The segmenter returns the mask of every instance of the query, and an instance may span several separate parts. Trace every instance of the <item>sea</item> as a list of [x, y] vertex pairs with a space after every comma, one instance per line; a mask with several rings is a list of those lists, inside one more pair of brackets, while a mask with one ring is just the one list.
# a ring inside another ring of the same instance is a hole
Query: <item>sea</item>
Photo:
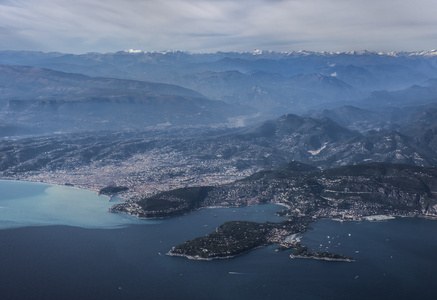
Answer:
[[157, 221], [139, 220], [129, 216], [107, 212], [107, 208], [114, 204], [108, 197], [98, 196], [92, 192], [68, 187], [16, 181], [0, 181], [0, 299], [203, 299], [380, 299], [437, 299], [435, 284], [437, 280], [437, 221], [420, 218], [403, 218], [374, 222], [338, 222], [330, 220], [320, 220], [312, 224], [310, 229], [302, 235], [302, 242], [314, 251], [330, 251], [353, 257], [355, 262], [336, 262], [297, 258], [289, 258], [292, 250], [276, 251], [276, 246], [261, 248], [231, 259], [208, 261], [197, 261], [165, 255], [172, 247], [187, 240], [210, 233], [219, 225], [229, 220], [278, 221], [283, 219], [274, 214], [283, 208], [272, 204], [238, 208], [202, 209], [189, 215]]

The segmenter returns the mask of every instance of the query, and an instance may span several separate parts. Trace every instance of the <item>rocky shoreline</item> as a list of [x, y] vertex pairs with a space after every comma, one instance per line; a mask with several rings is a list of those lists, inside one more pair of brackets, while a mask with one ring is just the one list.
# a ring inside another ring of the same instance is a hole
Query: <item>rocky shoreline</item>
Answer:
[[328, 261], [345, 262], [352, 262], [355, 260], [354, 259], [340, 254], [328, 252], [313, 252], [309, 251], [307, 247], [300, 244], [297, 244], [295, 250], [290, 256], [292, 258], [301, 258], [312, 259]]
[[292, 259], [297, 258], [311, 259], [327, 261], [340, 262], [354, 262], [355, 260], [351, 258], [343, 258], [345, 259], [340, 258], [336, 259], [335, 258], [331, 258], [312, 256], [304, 256], [294, 255], [290, 255], [290, 256]]

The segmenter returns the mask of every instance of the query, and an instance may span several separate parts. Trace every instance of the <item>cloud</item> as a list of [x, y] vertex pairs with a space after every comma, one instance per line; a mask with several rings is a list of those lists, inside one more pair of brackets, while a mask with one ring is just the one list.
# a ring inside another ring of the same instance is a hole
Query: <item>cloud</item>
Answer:
[[374, 50], [415, 50], [435, 48], [431, 40], [436, 38], [437, 20], [434, 15], [437, 5], [434, 0], [388, 0], [384, 1], [366, 0], [210, 0], [77, 0], [73, 1], [61, 0], [7, 0], [0, 2], [0, 32], [2, 49], [22, 49], [81, 53], [91, 51], [110, 52], [124, 49], [163, 50], [213, 51], [222, 50], [252, 50], [256, 48], [279, 50], [332, 50], [336, 51], [369, 49]]

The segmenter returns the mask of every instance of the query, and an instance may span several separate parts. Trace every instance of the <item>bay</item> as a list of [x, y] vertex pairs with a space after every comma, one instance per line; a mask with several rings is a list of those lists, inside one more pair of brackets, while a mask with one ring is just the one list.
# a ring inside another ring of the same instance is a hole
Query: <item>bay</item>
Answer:
[[[69, 187], [29, 182], [11, 181], [0, 181], [0, 229], [29, 226], [56, 225], [67, 225], [88, 228], [114, 228], [121, 227], [131, 224], [142, 224], [145, 223], [130, 216], [108, 213], [107, 209], [115, 203], [109, 201], [108, 197], [96, 195], [94, 192]], [[147, 221], [151, 224], [155, 221]]]
[[[436, 280], [437, 222], [431, 220], [411, 218], [377, 222], [336, 222], [328, 220], [320, 220], [312, 224], [313, 228], [303, 235], [303, 242], [315, 251], [326, 250], [354, 257], [356, 261], [352, 263], [319, 261], [307, 259], [290, 259], [290, 251], [275, 252], [275, 246], [258, 249], [230, 260], [196, 261], [165, 255], [174, 245], [208, 233], [227, 220], [278, 221], [282, 219], [273, 214], [281, 208], [272, 204], [245, 208], [203, 209], [186, 216], [155, 222], [137, 220], [133, 223], [114, 226], [110, 222], [94, 227], [64, 224], [22, 226], [0, 230], [0, 299], [294, 299], [434, 299], [433, 285]], [[40, 194], [46, 189], [38, 185], [37, 189]], [[31, 191], [23, 197], [33, 196]]]

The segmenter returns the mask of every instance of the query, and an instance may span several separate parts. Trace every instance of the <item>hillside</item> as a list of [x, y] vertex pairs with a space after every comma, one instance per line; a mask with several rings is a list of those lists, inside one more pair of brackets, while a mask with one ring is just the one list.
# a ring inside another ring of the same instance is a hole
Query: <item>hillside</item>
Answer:
[[[64, 131], [71, 132], [95, 130], [121, 130], [138, 129], [159, 124], [178, 125], [189, 125], [227, 123], [229, 118], [252, 114], [254, 110], [235, 106], [219, 101], [211, 100], [194, 91], [174, 85], [121, 79], [97, 77], [90, 77], [85, 75], [68, 73], [32, 67], [0, 65], [0, 79], [2, 83], [0, 89], [0, 115], [4, 124], [18, 125], [25, 128], [29, 128], [28, 132], [48, 133], [56, 131]], [[10, 135], [16, 132], [11, 130]]]
[[[324, 170], [313, 171], [310, 167], [302, 168], [302, 164], [294, 162], [281, 169], [256, 173], [242, 180], [208, 189], [202, 196], [196, 198], [196, 204], [192, 209], [211, 206], [244, 206], [265, 203], [281, 204], [288, 208], [281, 213], [288, 216], [299, 217], [309, 216], [317, 218], [327, 217], [354, 220], [360, 220], [363, 216], [385, 214], [403, 215], [410, 216], [414, 215], [437, 216], [437, 169], [433, 167], [419, 167], [404, 165], [381, 163], [376, 163], [348, 166]], [[138, 202], [130, 202], [114, 206], [111, 211], [122, 212], [140, 217], [153, 218], [159, 211], [159, 217], [170, 216], [187, 213], [186, 206], [181, 204], [188, 202], [188, 198], [182, 197], [181, 190], [175, 190], [158, 194], [150, 198], [145, 198]], [[181, 209], [174, 208], [170, 209], [165, 206], [155, 206], [159, 203], [167, 203], [168, 199], [177, 204]], [[156, 205], [150, 208], [152, 201]]]

